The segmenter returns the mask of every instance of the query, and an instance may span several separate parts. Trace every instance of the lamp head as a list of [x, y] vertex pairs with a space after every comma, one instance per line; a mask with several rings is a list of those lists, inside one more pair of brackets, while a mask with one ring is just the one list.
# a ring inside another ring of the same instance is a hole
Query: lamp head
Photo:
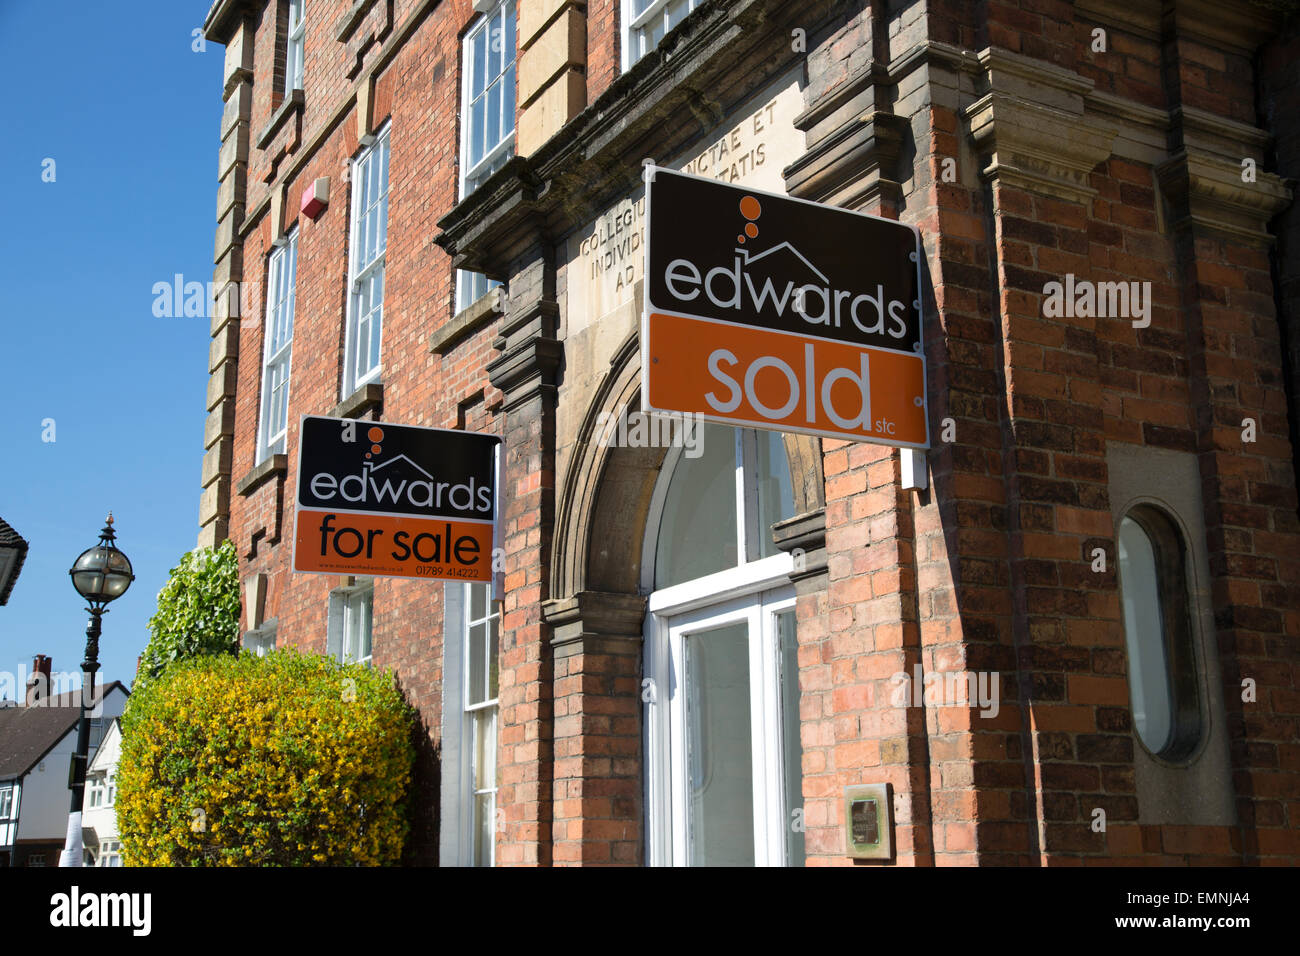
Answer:
[[73, 585], [81, 596], [97, 609], [125, 594], [134, 578], [132, 566], [127, 556], [114, 545], [116, 535], [113, 529], [113, 519], [111, 511], [101, 532], [98, 544], [82, 553], [69, 571]]

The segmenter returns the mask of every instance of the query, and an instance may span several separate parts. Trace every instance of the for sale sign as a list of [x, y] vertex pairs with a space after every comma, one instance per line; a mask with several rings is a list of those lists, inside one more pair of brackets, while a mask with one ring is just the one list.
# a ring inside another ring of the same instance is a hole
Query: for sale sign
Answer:
[[301, 420], [293, 570], [319, 573], [491, 581], [494, 524], [497, 505], [496, 486], [497, 436], [470, 432], [305, 415]]
[[652, 410], [695, 413], [716, 421], [906, 447], [929, 448], [925, 364], [921, 327], [920, 240], [918, 230], [895, 221], [695, 177], [656, 167], [647, 167], [647, 300], [641, 328], [643, 398]]

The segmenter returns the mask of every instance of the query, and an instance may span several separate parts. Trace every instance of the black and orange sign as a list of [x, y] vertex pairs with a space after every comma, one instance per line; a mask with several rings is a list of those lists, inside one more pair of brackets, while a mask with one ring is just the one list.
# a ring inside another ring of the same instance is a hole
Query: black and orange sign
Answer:
[[497, 435], [304, 415], [300, 429], [293, 568], [304, 572], [490, 582], [496, 511], [496, 467]]
[[647, 298], [641, 330], [643, 400], [650, 409], [698, 414], [709, 420], [898, 446], [929, 448], [925, 361], [921, 330], [920, 236], [916, 230], [899, 222], [648, 166], [646, 214]]

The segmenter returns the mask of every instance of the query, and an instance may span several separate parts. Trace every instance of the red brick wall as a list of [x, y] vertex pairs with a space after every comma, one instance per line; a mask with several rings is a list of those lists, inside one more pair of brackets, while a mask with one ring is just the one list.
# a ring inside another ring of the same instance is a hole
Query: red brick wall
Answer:
[[[798, 599], [805, 817], [810, 865], [843, 864], [843, 786], [889, 781], [896, 794], [898, 864], [1294, 861], [1300, 854], [1300, 754], [1294, 644], [1300, 633], [1300, 544], [1293, 459], [1268, 252], [1219, 236], [1170, 232], [1149, 166], [1112, 156], [1089, 175], [1095, 198], [1070, 202], [965, 172], [957, 183], [939, 179], [943, 159], [961, 156], [965, 120], [938, 101], [911, 120], [916, 152], [902, 202], [879, 207], [921, 227], [934, 300], [926, 326], [935, 426], [951, 418], [957, 440], [935, 442], [930, 493], [901, 492], [896, 454], [874, 446], [824, 442], [828, 586]], [[539, 604], [548, 593], [555, 478], [545, 395], [503, 411], [501, 393], [485, 379], [496, 328], [482, 328], [441, 357], [427, 351], [428, 336], [452, 317], [452, 263], [432, 238], [457, 197], [460, 36], [474, 15], [467, 0], [394, 3], [394, 32], [418, 9], [426, 18], [374, 77], [373, 125], [392, 118], [382, 417], [394, 421], [499, 432], [506, 437], [506, 597], [501, 648], [500, 863], [639, 863], [642, 852], [637, 669], [613, 652], [549, 658]], [[1239, 827], [1139, 826], [1124, 642], [1115, 573], [1106, 442], [1190, 452], [1199, 457]], [[273, 229], [261, 202], [308, 142], [324, 140], [286, 189], [285, 226], [300, 229], [288, 456], [294, 462], [299, 415], [327, 413], [340, 399], [350, 197], [343, 170], [358, 146], [355, 109], [335, 114], [353, 84], [333, 31], [350, 2], [310, 5], [302, 121], [288, 121], [263, 152], [255, 142], [281, 100], [282, 2], [273, 0], [257, 26], [247, 210], [256, 217], [246, 237], [233, 470], [236, 482], [254, 467], [266, 269]], [[1090, 51], [1092, 24], [1063, 2], [979, 3], [930, 2], [922, 18], [902, 10], [904, 45], [925, 37], [977, 51], [992, 44], [1076, 70], [1103, 90], [1161, 110], [1184, 104], [1257, 125], [1251, 61], [1185, 38], [1168, 45], [1107, 26], [1108, 54]], [[411, 860], [436, 859], [436, 794], [442, 679], [442, 585], [381, 579], [375, 583], [374, 665], [394, 670], [425, 725]], [[266, 617], [279, 619], [279, 642], [324, 652], [330, 578], [289, 573], [294, 469], [231, 501], [230, 533], [241, 554], [241, 575], [269, 574]], [[1094, 280], [1150, 280], [1155, 305], [1149, 329], [1121, 319], [1049, 319], [1042, 314], [1042, 287], [1069, 272]], [[995, 720], [960, 709], [891, 704], [892, 677], [919, 662], [928, 671], [999, 671], [1003, 709]], [[835, 89], [872, 41], [865, 17], [851, 11], [810, 49], [810, 97]], [[588, 103], [594, 103], [619, 75], [619, 0], [588, 4]], [[319, 176], [331, 177], [331, 204], [314, 223], [297, 216], [300, 193]], [[1239, 700], [1244, 677], [1259, 682], [1257, 704]], [[1111, 820], [1104, 836], [1087, 825], [1096, 806]], [[520, 275], [510, 293], [548, 300]], [[1090, 570], [1095, 547], [1112, 557], [1108, 573]], [[1242, 445], [1244, 417], [1257, 420], [1258, 441]]]
[[587, 10], [587, 101], [589, 105], [595, 102], [621, 73], [621, 34], [620, 29], [622, 0], [589, 0]]
[[[449, 257], [431, 241], [438, 220], [457, 200], [460, 35], [474, 15], [468, 2], [439, 3], [375, 78], [373, 128], [391, 120], [389, 213], [382, 354], [385, 418], [406, 423], [494, 431], [499, 394], [484, 381], [482, 370], [492, 355], [490, 327], [471, 335], [441, 357], [428, 352], [428, 337], [451, 317], [454, 282]], [[298, 418], [304, 414], [327, 414], [340, 400], [347, 293], [347, 251], [350, 202], [347, 163], [357, 150], [355, 106], [344, 114], [297, 176], [286, 182], [285, 227], [298, 226], [298, 257], [287, 454], [296, 463]], [[442, 583], [379, 579], [374, 586], [374, 666], [394, 670], [409, 701], [418, 708], [428, 737], [417, 776], [417, 827], [409, 846], [410, 859], [428, 862], [436, 858], [437, 750], [442, 717]], [[246, 497], [233, 495], [230, 534], [241, 554], [241, 577], [264, 571], [269, 577], [265, 618], [278, 618], [278, 644], [325, 652], [329, 591], [340, 583], [336, 577], [290, 573], [296, 471], [292, 463], [282, 485], [269, 480]], [[255, 466], [266, 276], [272, 226], [265, 212], [252, 225], [246, 242], [237, 394], [233, 476], [237, 482]], [[342, 59], [323, 55], [338, 49], [333, 27], [350, 3], [309, 7], [302, 140], [310, 141], [350, 90]], [[257, 33], [252, 130], [255, 138], [273, 108], [271, 54], [281, 42], [266, 17]], [[302, 191], [321, 175], [330, 177], [330, 204], [315, 222], [298, 215]], [[262, 180], [271, 167], [253, 142], [247, 208], [255, 210], [269, 188]], [[394, 30], [418, 3], [397, 3]], [[279, 543], [270, 544], [277, 509], [283, 508]], [[269, 531], [254, 546], [253, 535], [264, 527]]]

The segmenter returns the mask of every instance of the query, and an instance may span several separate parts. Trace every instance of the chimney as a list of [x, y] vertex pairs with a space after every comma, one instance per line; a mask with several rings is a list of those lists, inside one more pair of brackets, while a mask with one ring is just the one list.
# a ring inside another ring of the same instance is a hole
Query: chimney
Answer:
[[46, 702], [50, 694], [51, 684], [52, 661], [50, 657], [45, 655], [36, 655], [33, 660], [32, 671], [27, 681], [26, 696], [26, 706], [39, 706]]

